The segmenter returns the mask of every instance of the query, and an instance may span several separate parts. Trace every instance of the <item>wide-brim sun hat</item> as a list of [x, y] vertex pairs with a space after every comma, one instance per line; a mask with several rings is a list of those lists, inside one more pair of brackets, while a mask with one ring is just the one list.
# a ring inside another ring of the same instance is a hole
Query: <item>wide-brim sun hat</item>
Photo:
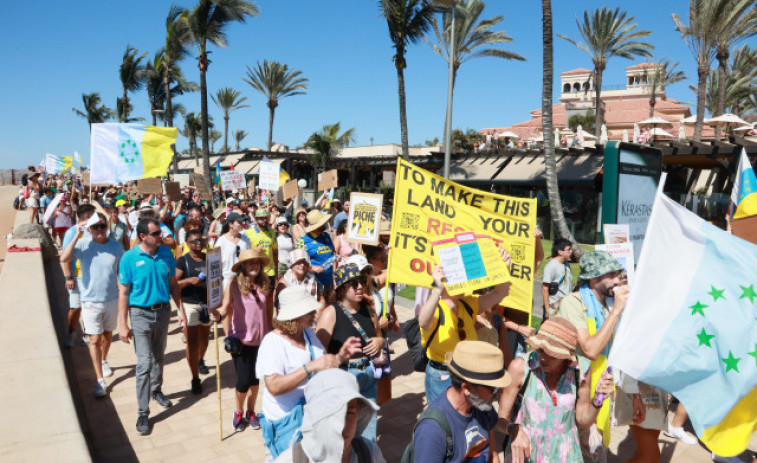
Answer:
[[264, 208], [260, 208], [256, 210], [255, 215], [256, 219], [258, 217], [267, 217], [269, 216], [269, 212], [265, 209]]
[[303, 260], [307, 262], [308, 265], [310, 265], [310, 258], [308, 254], [305, 250], [301, 249], [295, 249], [289, 253], [289, 257], [288, 268], [291, 268], [295, 264]]
[[142, 214], [146, 213], [150, 213], [154, 214], [156, 212], [155, 211], [154, 207], [148, 204], [143, 204], [139, 209], [139, 213]]
[[228, 223], [235, 222], [245, 222], [245, 216], [243, 216], [237, 213], [233, 212], [227, 214], [225, 221]]
[[351, 264], [355, 264], [360, 272], [364, 273], [368, 273], [372, 274], [373, 270], [373, 265], [369, 263], [366, 257], [362, 255], [358, 254], [353, 254], [346, 260], [344, 265]]
[[318, 311], [316, 310], [322, 306], [304, 285], [290, 286], [284, 289], [278, 294], [279, 310], [275, 318], [279, 321], [288, 321], [295, 320], [303, 316]]
[[117, 200], [115, 204], [116, 207], [119, 207], [123, 205], [125, 205], [128, 203], [125, 200], [121, 199], [122, 200]]
[[556, 316], [551, 317], [542, 324], [538, 332], [526, 339], [526, 343], [535, 349], [541, 349], [554, 358], [569, 360], [572, 362], [577, 362], [576, 352], [577, 338], [577, 330], [567, 319]]
[[465, 340], [458, 343], [453, 352], [448, 352], [445, 356], [445, 362], [449, 370], [467, 382], [498, 388], [507, 387], [511, 382], [511, 378], [505, 369], [504, 358], [501, 350], [493, 345], [483, 341], [471, 341]]
[[217, 208], [213, 213], [213, 217], [217, 220], [226, 212], [224, 208]]
[[377, 404], [361, 395], [356, 377], [347, 371], [335, 368], [325, 370], [318, 373], [306, 384], [304, 390], [306, 403], [304, 407], [301, 431], [303, 435], [301, 445], [304, 452], [311, 461], [322, 462], [340, 461], [344, 445], [342, 434], [349, 402], [356, 399], [360, 402], [355, 435], [359, 436], [379, 409]]
[[334, 273], [334, 279], [335, 289], [337, 289], [353, 280], [357, 279], [362, 275], [357, 265], [352, 263], [339, 266]]
[[289, 224], [286, 218], [284, 217], [280, 217], [276, 219], [275, 223], [276, 227], [283, 224], [288, 226]]
[[331, 219], [332, 215], [330, 214], [324, 214], [319, 210], [315, 209], [307, 213], [307, 220], [309, 225], [305, 230], [308, 234], [318, 229], [323, 226]]
[[391, 233], [391, 222], [387, 220], [382, 219], [380, 223], [380, 227], [379, 232], [380, 235], [390, 235]]
[[261, 260], [261, 272], [263, 267], [269, 264], [270, 259], [256, 249], [246, 249], [240, 253], [238, 262], [235, 263], [232, 267], [233, 272], [237, 273], [245, 262], [253, 260]]
[[593, 278], [597, 278], [610, 273], [623, 270], [623, 266], [607, 251], [592, 251], [586, 253], [581, 257], [580, 262], [581, 273], [578, 278], [581, 280], [589, 280]]

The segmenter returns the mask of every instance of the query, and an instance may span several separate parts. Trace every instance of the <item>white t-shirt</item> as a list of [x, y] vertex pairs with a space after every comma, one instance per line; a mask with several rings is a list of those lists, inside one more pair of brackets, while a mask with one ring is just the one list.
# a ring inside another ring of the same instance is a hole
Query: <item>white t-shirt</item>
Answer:
[[314, 359], [321, 357], [325, 354], [325, 350], [312, 329], [305, 329], [306, 343], [311, 342], [314, 354], [312, 358], [309, 348], [301, 349], [295, 346], [288, 340], [274, 331], [269, 332], [263, 339], [259, 348], [256, 369], [256, 376], [260, 380], [263, 390], [262, 411], [267, 420], [277, 420], [289, 413], [304, 397], [304, 390], [307, 380], [298, 385], [295, 389], [286, 393], [274, 396], [268, 391], [265, 382], [265, 377], [275, 374], [285, 375], [300, 368]]
[[[239, 242], [235, 244], [224, 235], [220, 236], [213, 247], [221, 249], [222, 266], [223, 286], [225, 289], [235, 274], [232, 270], [233, 265], [237, 262], [239, 254], [243, 251], [251, 248], [248, 238], [243, 234], [241, 234]], [[239, 246], [239, 252], [237, 252], [237, 246]]]
[[54, 223], [54, 228], [69, 228], [72, 226], [71, 213], [71, 208], [68, 204], [62, 209], [58, 208], [58, 213], [55, 218]]

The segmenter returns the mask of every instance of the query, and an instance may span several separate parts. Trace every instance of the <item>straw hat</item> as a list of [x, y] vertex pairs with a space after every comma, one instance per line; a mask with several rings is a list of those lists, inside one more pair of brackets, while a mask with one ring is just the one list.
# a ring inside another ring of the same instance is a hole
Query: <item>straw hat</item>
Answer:
[[536, 349], [541, 349], [551, 356], [560, 359], [570, 360], [576, 362], [577, 329], [567, 319], [556, 316], [551, 317], [542, 324], [539, 330], [536, 334], [529, 337], [526, 341], [529, 345]]
[[332, 216], [331, 214], [324, 214], [319, 210], [316, 209], [311, 211], [307, 214], [307, 219], [309, 226], [304, 230], [308, 233], [312, 232], [316, 230], [324, 225], [329, 221]]
[[456, 346], [453, 352], [448, 352], [445, 356], [445, 361], [449, 370], [469, 383], [478, 384], [498, 388], [507, 387], [511, 382], [511, 376], [506, 372], [502, 351], [493, 345], [483, 341], [460, 341]]
[[224, 208], [217, 208], [213, 213], [213, 217], [218, 220], [221, 216], [222, 215], [226, 212]]
[[381, 219], [379, 233], [381, 235], [390, 235], [391, 233], [391, 221]]
[[312, 296], [309, 289], [302, 285], [290, 286], [282, 290], [278, 295], [278, 299], [280, 308], [276, 318], [279, 321], [289, 321], [297, 319], [303, 316], [316, 311], [321, 305], [316, 298]]
[[306, 208], [302, 207], [298, 209], [294, 212], [295, 222], [297, 217], [300, 213], [302, 213], [307, 215], [308, 212]]
[[241, 266], [247, 261], [258, 259], [261, 260], [262, 267], [265, 267], [270, 262], [269, 258], [255, 249], [246, 249], [240, 253], [238, 262], [232, 266], [232, 271], [236, 273], [240, 271]]

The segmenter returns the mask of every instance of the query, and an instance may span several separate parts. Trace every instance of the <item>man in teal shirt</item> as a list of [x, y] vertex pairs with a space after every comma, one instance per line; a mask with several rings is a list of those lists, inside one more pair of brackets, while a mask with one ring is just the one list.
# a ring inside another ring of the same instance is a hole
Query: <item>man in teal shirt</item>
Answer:
[[[162, 232], [158, 220], [146, 218], [139, 221], [136, 231], [141, 242], [122, 256], [119, 266], [119, 338], [126, 343], [133, 337], [137, 356], [136, 377], [139, 416], [136, 427], [138, 433], [144, 435], [150, 432], [148, 417], [150, 394], [162, 407], [169, 407], [173, 404], [162, 392], [162, 384], [163, 362], [171, 313], [170, 300], [172, 296], [178, 308], [178, 316], [182, 329], [186, 329], [186, 317], [180, 296], [180, 291], [176, 280], [174, 255], [169, 247], [162, 244]], [[131, 330], [127, 320], [131, 319]]]

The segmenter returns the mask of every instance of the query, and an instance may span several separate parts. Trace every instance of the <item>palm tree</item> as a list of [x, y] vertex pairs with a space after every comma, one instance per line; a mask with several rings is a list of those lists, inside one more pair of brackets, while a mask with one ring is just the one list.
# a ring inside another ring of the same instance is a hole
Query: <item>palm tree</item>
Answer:
[[84, 109], [83, 111], [76, 108], [72, 108], [73, 112], [87, 120], [91, 131], [91, 125], [94, 123], [101, 123], [115, 117], [114, 111], [102, 104], [100, 94], [96, 92], [89, 94], [82, 94], [82, 100]]
[[[454, 49], [454, 55], [452, 59], [452, 84], [453, 92], [458, 70], [463, 63], [472, 59], [483, 57], [495, 57], [504, 59], [526, 61], [522, 55], [492, 46], [505, 43], [512, 43], [512, 38], [503, 31], [493, 31], [492, 28], [504, 20], [503, 16], [496, 16], [489, 19], [480, 19], [486, 4], [480, 0], [469, 0], [457, 8], [455, 21], [454, 46], [450, 47], [451, 15], [451, 9], [445, 9], [441, 14], [443, 28], [439, 27], [439, 22], [435, 16], [430, 23], [437, 43], [433, 44], [425, 34], [423, 38], [433, 49], [439, 55], [449, 64], [450, 60], [450, 48]], [[446, 133], [448, 122], [445, 117], [445, 124], [444, 133]]]
[[580, 125], [585, 130], [589, 132], [594, 131], [596, 122], [596, 116], [593, 110], [589, 109], [582, 115], [580, 114], [573, 114], [568, 118], [567, 123], [568, 128], [574, 132], [576, 132], [578, 126]]
[[192, 42], [196, 45], [198, 54], [198, 66], [200, 75], [202, 138], [203, 172], [204, 179], [207, 185], [212, 185], [209, 158], [209, 123], [206, 73], [210, 62], [207, 49], [208, 43], [221, 47], [226, 47], [226, 35], [224, 29], [231, 22], [244, 22], [247, 16], [254, 16], [258, 14], [257, 6], [246, 0], [199, 0], [198, 4], [191, 12], [188, 17], [189, 28]]
[[184, 127], [180, 133], [188, 139], [190, 153], [195, 157], [195, 165], [199, 167], [199, 162], [196, 149], [196, 139], [198, 134], [200, 134], [202, 128], [202, 124], [199, 118], [197, 118], [195, 112], [189, 112], [184, 115]]
[[123, 98], [117, 98], [116, 110], [119, 121], [125, 123], [144, 121], [144, 117], [129, 117], [133, 107], [127, 99], [125, 106]]
[[249, 105], [242, 104], [248, 97], [241, 97], [241, 92], [235, 90], [229, 87], [225, 87], [218, 90], [216, 94], [211, 96], [213, 101], [222, 111], [224, 115], [225, 130], [224, 131], [224, 153], [228, 155], [228, 124], [230, 117], [230, 112], [239, 109], [249, 107]]
[[647, 76], [647, 80], [649, 87], [649, 94], [650, 98], [649, 103], [650, 107], [649, 116], [651, 119], [654, 115], [654, 110], [658, 94], [661, 94], [661, 99], [666, 100], [665, 88], [673, 84], [680, 82], [686, 79], [684, 72], [676, 69], [679, 63], [673, 62], [669, 59], [660, 59], [654, 66], [651, 71]]
[[246, 131], [241, 129], [234, 131], [234, 136], [236, 144], [236, 152], [240, 151], [240, 144], [245, 137], [250, 134]]
[[348, 146], [355, 141], [356, 137], [354, 127], [340, 133], [341, 127], [340, 122], [329, 125], [324, 125], [320, 132], [314, 132], [305, 143], [305, 147], [316, 152], [312, 157], [312, 162], [316, 165], [318, 172], [323, 172], [330, 166], [332, 157], [334, 156], [337, 150]]
[[145, 64], [141, 64], [147, 53], [138, 54], [138, 50], [128, 45], [127, 46], [119, 70], [119, 77], [123, 88], [122, 105], [125, 111], [119, 112], [119, 121], [124, 122], [128, 122], [129, 118], [129, 113], [132, 107], [128, 98], [128, 92], [140, 90], [143, 86], [146, 74]]
[[211, 145], [211, 153], [215, 153], [216, 152], [214, 148], [215, 142], [217, 142], [222, 137], [222, 133], [219, 130], [213, 129], [209, 131], [209, 137]]
[[700, 141], [704, 117], [705, 107], [706, 85], [711, 65], [716, 53], [716, 38], [717, 32], [714, 18], [723, 14], [714, 10], [715, 4], [720, 0], [689, 0], [689, 10], [688, 25], [683, 24], [679, 16], [674, 13], [672, 17], [677, 30], [682, 36], [697, 62], [697, 105], [695, 129], [693, 139], [696, 143]]
[[163, 76], [161, 70], [164, 64], [164, 49], [160, 48], [154, 55], [153, 59], [147, 62], [145, 68], [145, 87], [150, 105], [153, 126], [157, 125], [157, 118], [158, 112], [162, 112], [164, 107], [165, 95], [163, 91]]
[[[705, 107], [711, 114], [715, 113], [720, 104], [721, 87], [725, 88], [723, 108], [735, 114], [740, 114], [744, 108], [749, 106], [748, 100], [750, 96], [757, 93], [757, 49], [752, 50], [745, 45], [735, 50], [728, 65], [729, 71], [726, 75], [725, 85], [721, 86], [720, 73], [718, 68], [711, 70], [706, 89], [705, 102]], [[694, 85], [689, 87], [696, 95], [697, 89]]]
[[403, 158], [408, 159], [409, 151], [406, 105], [406, 97], [404, 77], [404, 69], [408, 66], [405, 57], [407, 45], [415, 43], [429, 30], [436, 8], [427, 0], [379, 0], [379, 6], [382, 16], [386, 19], [390, 38], [395, 49], [393, 59], [397, 73], [402, 151]]
[[[754, 4], [754, 0], [719, 0], [714, 11], [721, 11], [725, 14], [717, 16], [716, 24], [717, 32], [715, 38], [716, 58], [718, 62], [719, 81], [725, 83], [731, 48], [740, 41], [753, 36], [757, 34], [757, 8]], [[721, 85], [719, 89], [718, 103], [714, 117], [724, 113], [726, 100], [725, 95], [727, 86]], [[720, 138], [720, 127], [715, 127], [715, 137]]]
[[188, 55], [189, 51], [188, 46], [191, 39], [188, 20], [189, 12], [185, 9], [172, 4], [166, 19], [166, 37], [162, 67], [163, 77], [164, 95], [166, 95], [165, 108], [165, 118], [169, 127], [173, 127], [173, 117], [174, 111], [172, 99], [175, 93], [171, 90], [171, 82], [182, 72], [178, 66], [178, 62]]
[[543, 75], [542, 98], [542, 131], [544, 135], [545, 177], [549, 202], [551, 219], [557, 229], [557, 235], [571, 241], [575, 253], [582, 254], [582, 250], [571, 233], [564, 215], [556, 171], [556, 159], [554, 141], [552, 136], [553, 130], [553, 83], [554, 79], [553, 60], [553, 25], [551, 0], [542, 0], [543, 30]]
[[621, 11], [619, 7], [612, 11], [605, 6], [600, 9], [595, 9], [590, 16], [588, 11], [584, 11], [583, 24], [576, 17], [576, 21], [583, 43], [558, 33], [558, 37], [568, 41], [591, 56], [594, 66], [595, 103], [597, 118], [595, 128], [595, 135], [599, 140], [601, 127], [604, 122], [604, 110], [601, 103], [602, 76], [609, 59], [616, 56], [632, 60], [635, 56], [651, 57], [651, 50], [655, 49], [652, 44], [637, 40], [651, 35], [651, 31], [643, 30], [637, 30], [637, 24], [633, 23], [635, 17], [627, 17], [627, 12]]
[[267, 99], [267, 105], [269, 109], [269, 129], [267, 149], [269, 152], [272, 147], [272, 134], [274, 117], [274, 113], [280, 99], [286, 97], [304, 94], [308, 87], [308, 79], [301, 76], [302, 72], [298, 70], [289, 70], [288, 65], [273, 61], [264, 60], [262, 64], [259, 62], [254, 70], [247, 66], [247, 78], [243, 78], [243, 80], [264, 95]]

